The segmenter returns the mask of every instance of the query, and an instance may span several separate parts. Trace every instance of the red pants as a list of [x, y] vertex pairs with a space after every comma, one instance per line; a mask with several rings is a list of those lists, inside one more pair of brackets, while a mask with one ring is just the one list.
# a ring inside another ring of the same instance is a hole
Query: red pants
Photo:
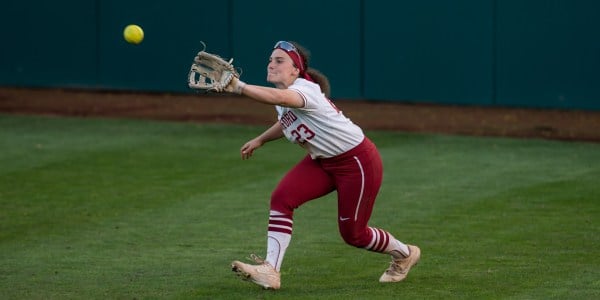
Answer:
[[351, 150], [341, 155], [331, 158], [314, 160], [308, 155], [289, 171], [280, 182], [272, 194], [270, 208], [292, 217], [294, 209], [311, 200], [319, 198], [335, 190], [338, 194], [338, 225], [340, 233], [346, 243], [358, 247], [366, 247], [371, 241], [373, 234], [368, 228], [368, 222], [370, 218], [376, 197], [381, 186], [383, 170], [381, 158], [375, 145], [366, 137], [363, 142]]

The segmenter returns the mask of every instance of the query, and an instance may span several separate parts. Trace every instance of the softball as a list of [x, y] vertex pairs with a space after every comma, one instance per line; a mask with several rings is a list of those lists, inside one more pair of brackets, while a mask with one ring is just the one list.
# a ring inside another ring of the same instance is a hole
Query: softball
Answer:
[[133, 24], [129, 24], [131, 25], [126, 26], [123, 32], [124, 39], [129, 43], [132, 44], [139, 44], [143, 41], [144, 37], [144, 33], [141, 27], [137, 25]]

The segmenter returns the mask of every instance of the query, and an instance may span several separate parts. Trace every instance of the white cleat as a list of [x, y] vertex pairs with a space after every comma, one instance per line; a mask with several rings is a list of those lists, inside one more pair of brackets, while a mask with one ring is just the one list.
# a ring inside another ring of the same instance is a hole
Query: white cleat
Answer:
[[421, 253], [419, 247], [411, 245], [407, 245], [409, 249], [409, 256], [405, 258], [401, 259], [393, 259], [389, 267], [382, 275], [379, 280], [379, 281], [384, 283], [389, 282], [398, 282], [404, 280], [407, 276], [412, 266], [416, 265], [420, 258]]
[[231, 265], [232, 269], [238, 276], [242, 277], [242, 279], [251, 281], [261, 286], [265, 289], [273, 289], [275, 290], [280, 288], [280, 273], [276, 271], [274, 267], [257, 256], [252, 253], [251, 258], [259, 265], [254, 265], [248, 264], [238, 261], [233, 261]]

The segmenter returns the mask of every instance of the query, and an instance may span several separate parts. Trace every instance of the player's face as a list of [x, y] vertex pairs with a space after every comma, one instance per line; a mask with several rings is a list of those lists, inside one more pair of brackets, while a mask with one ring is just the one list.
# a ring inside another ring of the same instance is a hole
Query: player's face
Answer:
[[299, 69], [295, 67], [293, 62], [289, 55], [284, 51], [280, 49], [274, 49], [269, 59], [269, 62], [267, 68], [267, 81], [273, 84], [279, 88], [286, 88], [292, 84], [299, 74]]

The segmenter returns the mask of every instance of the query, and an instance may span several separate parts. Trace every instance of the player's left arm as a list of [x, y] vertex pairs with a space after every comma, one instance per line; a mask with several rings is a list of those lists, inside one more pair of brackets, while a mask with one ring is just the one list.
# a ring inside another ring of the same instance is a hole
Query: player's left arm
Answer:
[[283, 129], [279, 121], [278, 121], [264, 132], [258, 136], [251, 140], [247, 142], [242, 146], [240, 150], [241, 156], [243, 160], [250, 158], [253, 154], [254, 150], [260, 147], [266, 143], [283, 137]]

